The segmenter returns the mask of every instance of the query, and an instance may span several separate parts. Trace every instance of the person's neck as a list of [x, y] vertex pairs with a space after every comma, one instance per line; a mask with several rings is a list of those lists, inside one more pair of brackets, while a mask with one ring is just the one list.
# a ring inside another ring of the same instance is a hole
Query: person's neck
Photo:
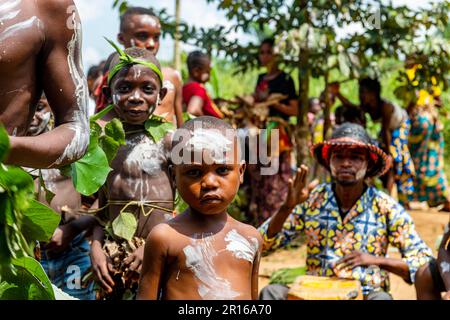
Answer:
[[204, 84], [200, 81], [196, 79], [191, 76], [189, 76], [188, 81], [187, 83], [191, 83], [193, 82], [198, 83], [203, 85]]
[[360, 197], [361, 197], [365, 190], [365, 185], [363, 180], [353, 185], [343, 185], [339, 183], [334, 183], [334, 189], [336, 196], [340, 209], [344, 212], [348, 212], [354, 205]]
[[278, 64], [275, 64], [267, 66], [267, 74], [268, 76], [272, 76], [276, 75], [281, 72], [281, 71], [278, 66]]
[[225, 224], [228, 218], [228, 213], [225, 211], [222, 212], [217, 214], [204, 214], [199, 212], [192, 208], [189, 208], [189, 213], [192, 218], [197, 225], [206, 227], [211, 226], [216, 226], [219, 224]]
[[146, 129], [145, 128], [144, 122], [143, 124], [132, 124], [124, 122], [123, 123], [123, 128], [126, 134], [127, 133], [134, 132], [142, 130]]

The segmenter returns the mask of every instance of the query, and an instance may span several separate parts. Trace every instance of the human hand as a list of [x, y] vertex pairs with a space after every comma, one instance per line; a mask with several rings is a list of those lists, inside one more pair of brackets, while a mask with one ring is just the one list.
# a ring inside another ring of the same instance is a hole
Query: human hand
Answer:
[[58, 226], [54, 232], [52, 237], [49, 242], [45, 246], [45, 250], [48, 250], [50, 255], [53, 254], [57, 254], [65, 251], [70, 245], [73, 240], [77, 234], [75, 228], [72, 227], [70, 223], [69, 224]]
[[129, 271], [133, 272], [134, 271], [140, 273], [142, 266], [143, 259], [144, 253], [144, 245], [143, 245], [138, 248], [124, 260], [124, 264], [129, 266]]
[[444, 293], [442, 297], [443, 300], [450, 300], [450, 291], [448, 291]]
[[333, 95], [337, 95], [338, 94], [340, 90], [340, 86], [338, 82], [334, 82], [329, 84], [329, 88], [328, 88], [330, 93]]
[[308, 197], [310, 192], [317, 186], [319, 180], [315, 180], [306, 187], [307, 175], [309, 170], [307, 166], [302, 165], [297, 170], [293, 178], [289, 179], [289, 183], [288, 194], [284, 206], [292, 209], [299, 204], [303, 203]]
[[115, 284], [110, 274], [110, 273], [115, 272], [111, 259], [106, 255], [102, 249], [100, 244], [98, 242], [94, 242], [91, 247], [91, 253], [90, 251], [92, 267], [97, 280], [100, 284], [104, 290], [105, 290], [109, 293], [111, 293]]
[[358, 266], [378, 265], [378, 257], [377, 257], [373, 255], [355, 250], [341, 259], [336, 263], [335, 268], [339, 270], [342, 269], [348, 268], [352, 269]]

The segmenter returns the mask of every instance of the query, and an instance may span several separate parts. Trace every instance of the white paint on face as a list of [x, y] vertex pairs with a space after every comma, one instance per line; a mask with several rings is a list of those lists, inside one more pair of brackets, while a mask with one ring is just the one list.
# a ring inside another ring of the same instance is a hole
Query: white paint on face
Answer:
[[118, 104], [119, 100], [119, 95], [118, 94], [114, 94], [112, 98], [113, 98], [113, 102], [116, 106]]
[[445, 261], [441, 262], [440, 266], [442, 273], [449, 273], [450, 271], [450, 263]]
[[133, 39], [130, 40], [131, 47], [136, 47], [136, 41]]
[[253, 263], [255, 257], [259, 247], [259, 244], [257, 239], [253, 237], [249, 241], [244, 237], [238, 233], [234, 228], [226, 236], [224, 241], [228, 242], [226, 249], [231, 252], [232, 252], [235, 257], [239, 259], [243, 259]]
[[11, 37], [15, 37], [17, 33], [23, 30], [29, 29], [35, 25], [39, 26], [38, 27], [42, 25], [37, 17], [34, 16], [22, 22], [13, 25], [5, 29], [0, 35], [0, 42], [5, 40]]
[[159, 21], [154, 17], [147, 15], [143, 15], [142, 18], [142, 22], [151, 26], [152, 27], [156, 27], [160, 28], [161, 27]]
[[141, 69], [139, 68], [133, 68], [134, 75], [133, 76], [135, 80], [139, 79], [141, 75]]
[[175, 86], [171, 81], [167, 80], [166, 79], [163, 83], [163, 88], [165, 88], [169, 91], [173, 91], [175, 90]]
[[41, 121], [37, 128], [36, 127], [36, 131], [34, 135], [36, 135], [36, 136], [44, 132], [50, 120], [51, 116], [51, 112], [46, 112], [42, 117]]
[[[67, 60], [71, 77], [75, 86], [76, 104], [74, 114], [71, 122], [68, 127], [75, 132], [73, 139], [66, 148], [60, 158], [54, 163], [60, 164], [65, 160], [73, 160], [82, 156], [89, 144], [89, 130], [88, 107], [88, 102], [89, 96], [87, 82], [86, 78], [83, 73], [83, 68], [81, 58], [81, 49], [82, 45], [81, 40], [81, 29], [75, 27], [74, 34], [71, 40], [68, 44], [68, 55]], [[76, 12], [74, 12], [72, 16], [73, 25], [76, 25]]]
[[187, 151], [191, 152], [200, 153], [205, 150], [205, 151], [209, 151], [211, 157], [214, 162], [219, 163], [223, 163], [226, 159], [226, 153], [230, 151], [233, 144], [233, 142], [225, 137], [219, 130], [211, 129], [207, 129], [199, 128], [192, 131], [192, 135], [187, 144]]
[[222, 278], [217, 275], [213, 262], [214, 258], [218, 255], [213, 246], [213, 236], [211, 235], [205, 238], [204, 239], [203, 234], [201, 239], [196, 239], [192, 240], [192, 244], [187, 246], [183, 249], [186, 259], [186, 265], [194, 274], [198, 282], [198, 292], [201, 298], [205, 300], [232, 300], [239, 296], [239, 293], [233, 290], [228, 280]]

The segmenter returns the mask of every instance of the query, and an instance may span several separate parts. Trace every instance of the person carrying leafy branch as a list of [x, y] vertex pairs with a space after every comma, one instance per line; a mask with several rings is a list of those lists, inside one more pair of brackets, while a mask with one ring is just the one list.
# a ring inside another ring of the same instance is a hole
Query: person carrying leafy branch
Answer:
[[[153, 114], [157, 106], [163, 99], [167, 91], [163, 86], [163, 78], [158, 60], [147, 50], [140, 48], [130, 48], [123, 51], [110, 41], [118, 52], [111, 61], [108, 79], [108, 86], [104, 88], [105, 95], [111, 104], [90, 121], [102, 118], [107, 113], [112, 120], [105, 126], [105, 131], [122, 131], [122, 136], [115, 139], [123, 144], [117, 148], [117, 153], [110, 161], [111, 171], [104, 185], [99, 192], [99, 210], [97, 217], [100, 223], [94, 228], [91, 255], [94, 274], [106, 294], [106, 298], [115, 299], [132, 298], [135, 293], [143, 256], [144, 240], [155, 225], [172, 218], [174, 195], [174, 191], [168, 173], [168, 166], [171, 144], [171, 138], [168, 132], [174, 129], [173, 124]], [[121, 255], [125, 249], [126, 255]]]
[[[90, 246], [86, 235], [95, 222], [95, 218], [91, 216], [81, 216], [79, 212], [82, 206], [82, 197], [75, 189], [70, 177], [63, 176], [58, 169], [41, 169], [35, 181], [35, 186], [38, 201], [50, 207], [61, 215], [61, 221], [49, 241], [40, 241], [40, 263], [53, 284], [72, 297], [82, 300], [95, 300], [95, 295], [92, 282], [87, 286], [82, 285], [82, 276], [92, 267], [89, 254]], [[52, 118], [51, 109], [44, 94], [37, 104], [36, 111], [30, 125], [27, 135], [34, 136], [43, 134], [52, 128]]]

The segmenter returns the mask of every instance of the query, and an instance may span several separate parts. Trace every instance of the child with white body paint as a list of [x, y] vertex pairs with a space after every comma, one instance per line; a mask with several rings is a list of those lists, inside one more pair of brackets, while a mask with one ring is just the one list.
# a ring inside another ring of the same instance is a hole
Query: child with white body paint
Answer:
[[[119, 118], [123, 124], [125, 135], [126, 145], [121, 146], [111, 164], [112, 169], [105, 184], [99, 192], [99, 206], [100, 210], [98, 217], [105, 225], [113, 221], [123, 212], [132, 213], [136, 217], [137, 227], [134, 236], [142, 239], [146, 238], [152, 228], [157, 224], [172, 218], [174, 193], [168, 173], [168, 158], [171, 146], [171, 140], [169, 134], [156, 143], [146, 131], [145, 124], [154, 111], [158, 103], [164, 98], [166, 91], [162, 86], [162, 77], [159, 63], [153, 55], [147, 50], [138, 48], [131, 48], [121, 52], [111, 60], [108, 83], [108, 87], [104, 88], [105, 95], [113, 105], [113, 109], [108, 113], [114, 118]], [[119, 287], [117, 281], [113, 281], [114, 270], [111, 259], [103, 249], [105, 234], [102, 226], [98, 225], [94, 231], [91, 255], [93, 270], [100, 284], [107, 293], [117, 293]], [[136, 289], [143, 256], [143, 246], [139, 246], [123, 263], [127, 265], [131, 275], [136, 278], [135, 289], [130, 288], [132, 295]], [[122, 240], [109, 238], [117, 243]]]
[[171, 175], [179, 193], [189, 207], [186, 211], [167, 222], [158, 225], [150, 233], [146, 241], [143, 265], [139, 284], [138, 299], [191, 300], [249, 300], [258, 298], [258, 271], [260, 259], [262, 239], [255, 228], [237, 221], [227, 214], [227, 208], [234, 198], [242, 182], [246, 163], [238, 160], [238, 142], [235, 130], [223, 121], [215, 117], [203, 116], [187, 122], [176, 132], [173, 139], [171, 157]]

